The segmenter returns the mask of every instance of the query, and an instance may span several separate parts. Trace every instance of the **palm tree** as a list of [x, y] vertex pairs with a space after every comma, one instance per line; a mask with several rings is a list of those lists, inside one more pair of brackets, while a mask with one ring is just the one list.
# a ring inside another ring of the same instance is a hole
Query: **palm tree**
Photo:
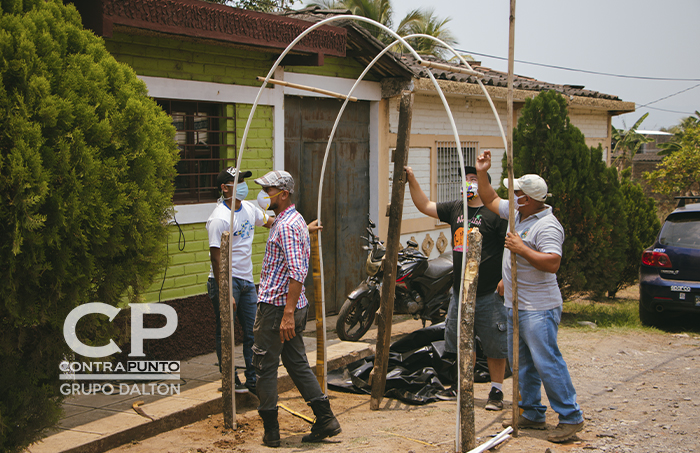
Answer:
[[[347, 9], [354, 15], [365, 17], [373, 20], [389, 28], [392, 28], [392, 8], [390, 0], [320, 0], [320, 1], [307, 3], [307, 6], [317, 6], [328, 9]], [[380, 28], [376, 26], [364, 22], [360, 25], [367, 29], [373, 36], [386, 44], [393, 42], [394, 39]]]
[[[423, 34], [435, 37], [452, 46], [457, 42], [454, 36], [446, 26], [452, 19], [449, 17], [441, 19], [436, 16], [432, 7], [426, 9], [417, 9], [410, 12], [407, 15], [400, 23], [397, 33], [402, 36], [406, 36], [410, 34]], [[417, 53], [424, 55], [433, 55], [442, 58], [450, 57], [446, 53], [446, 49], [441, 46], [432, 39], [424, 38], [414, 38], [407, 41], [415, 49]]]
[[[451, 45], [455, 44], [456, 40], [447, 27], [447, 23], [451, 22], [451, 18], [441, 19], [436, 16], [433, 9], [418, 8], [411, 11], [401, 20], [396, 30], [397, 34], [404, 36], [411, 34], [420, 33], [436, 37]], [[355, 15], [366, 17], [374, 20], [387, 27], [392, 28], [392, 6], [390, 0], [319, 0], [314, 2], [307, 3], [307, 6], [318, 6], [325, 9], [346, 9]], [[424, 38], [415, 38], [408, 43], [420, 54], [433, 55], [443, 58], [444, 54], [444, 49], [431, 40]], [[378, 27], [365, 23], [361, 23], [372, 35], [387, 45], [395, 41], [395, 38]]]

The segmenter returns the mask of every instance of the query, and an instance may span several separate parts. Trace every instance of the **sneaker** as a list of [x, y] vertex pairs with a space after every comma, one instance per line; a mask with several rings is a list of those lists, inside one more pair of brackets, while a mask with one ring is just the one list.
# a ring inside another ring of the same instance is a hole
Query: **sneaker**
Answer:
[[576, 433], [582, 430], [584, 426], [583, 420], [581, 423], [575, 424], [569, 424], [559, 423], [555, 429], [550, 433], [548, 437], [548, 441], [556, 443], [559, 443], [567, 441], [574, 437]]
[[488, 400], [485, 406], [485, 410], [495, 411], [499, 411], [503, 410], [503, 395], [502, 391], [494, 387], [492, 387], [488, 397]]
[[[535, 422], [530, 420], [526, 418], [519, 414], [517, 423], [519, 428], [528, 429], [535, 429], [542, 430], [546, 429], [546, 422]], [[512, 426], [512, 417], [508, 417], [502, 422], [502, 426], [505, 428]]]
[[439, 399], [445, 401], [453, 401], [457, 399], [457, 395], [456, 390], [454, 387], [449, 387], [451, 388], [447, 389], [437, 392], [435, 396]]
[[248, 393], [249, 389], [244, 385], [241, 382], [236, 373], [235, 380], [235, 393], [243, 394], [244, 393]]

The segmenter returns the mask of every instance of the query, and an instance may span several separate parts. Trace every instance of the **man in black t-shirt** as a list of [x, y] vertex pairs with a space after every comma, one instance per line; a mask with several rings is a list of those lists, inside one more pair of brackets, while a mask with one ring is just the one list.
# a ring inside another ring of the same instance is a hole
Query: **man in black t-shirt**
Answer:
[[[502, 383], [505, 375], [507, 352], [507, 319], [502, 297], [495, 291], [501, 279], [502, 258], [508, 223], [497, 215], [485, 208], [478, 195], [477, 177], [475, 167], [465, 167], [467, 202], [468, 227], [478, 227], [482, 237], [482, 250], [476, 295], [474, 328], [481, 341], [483, 351], [487, 359], [492, 386], [485, 409], [490, 410], [502, 410], [503, 405]], [[464, 228], [463, 199], [440, 203], [430, 201], [420, 187], [410, 167], [405, 167], [409, 188], [414, 205], [424, 214], [451, 225], [454, 273], [453, 292], [446, 320], [445, 335], [445, 348], [447, 352], [457, 353], [457, 330], [458, 301], [460, 287], [464, 238], [467, 233]], [[437, 395], [443, 399], [456, 399], [456, 385]]]

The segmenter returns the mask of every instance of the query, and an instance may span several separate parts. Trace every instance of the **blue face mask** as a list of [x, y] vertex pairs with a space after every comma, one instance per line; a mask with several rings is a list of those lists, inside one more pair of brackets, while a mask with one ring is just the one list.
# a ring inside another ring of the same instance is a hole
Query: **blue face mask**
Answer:
[[237, 186], [236, 195], [236, 199], [239, 200], [243, 200], [247, 197], [249, 190], [247, 183], [243, 182], [239, 182]]

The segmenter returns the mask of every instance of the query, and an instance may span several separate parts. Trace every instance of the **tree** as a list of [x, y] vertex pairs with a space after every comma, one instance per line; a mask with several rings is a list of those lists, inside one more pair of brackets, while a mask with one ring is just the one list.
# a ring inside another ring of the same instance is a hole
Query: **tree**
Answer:
[[[434, 9], [417, 8], [411, 11], [402, 19], [395, 31], [399, 36], [420, 33], [436, 37], [451, 45], [456, 44], [454, 36], [447, 27], [452, 18], [441, 19], [434, 14]], [[321, 1], [307, 3], [307, 6], [316, 6], [326, 9], [345, 9], [356, 15], [369, 18], [389, 28], [393, 28], [392, 16], [393, 10], [390, 0], [319, 0]], [[435, 41], [424, 38], [415, 38], [408, 43], [420, 54], [437, 56], [441, 58], [445, 57], [445, 49], [437, 45]], [[387, 45], [395, 42], [395, 37], [374, 25], [363, 22], [359, 24], [365, 28], [375, 37]], [[395, 50], [400, 51], [402, 46], [398, 46]]]
[[638, 133], [637, 130], [643, 121], [648, 117], [649, 113], [642, 115], [628, 131], [621, 130], [612, 126], [612, 134], [613, 148], [612, 152], [613, 164], [620, 172], [627, 166], [631, 165], [634, 157], [639, 151], [643, 144], [654, 140]]
[[[417, 9], [409, 12], [399, 25], [397, 32], [400, 36], [406, 36], [412, 34], [423, 34], [435, 37], [449, 45], [453, 45], [457, 42], [454, 36], [446, 26], [452, 19], [449, 17], [441, 19], [436, 16], [432, 7], [426, 9]], [[410, 39], [407, 41], [414, 49], [418, 54], [427, 55], [433, 55], [443, 59], [451, 57], [452, 54], [448, 55], [445, 48], [441, 46], [435, 41], [431, 39], [418, 37]]]
[[291, 8], [293, 4], [300, 0], [204, 0], [212, 3], [223, 4], [234, 7], [249, 10], [261, 12], [270, 13], [281, 11], [285, 11]]
[[699, 118], [689, 117], [681, 121], [680, 125], [673, 129], [675, 135], [666, 150], [668, 154], [658, 166], [655, 171], [645, 173], [644, 177], [651, 186], [654, 192], [665, 195], [700, 195], [700, 114], [696, 113]]
[[637, 282], [639, 277], [640, 259], [643, 251], [653, 243], [660, 228], [660, 223], [657, 217], [657, 209], [653, 198], [647, 197], [641, 185], [631, 179], [631, 171], [628, 167], [621, 173], [621, 192], [624, 199], [624, 206], [628, 229], [626, 236], [627, 250], [623, 268], [617, 281], [613, 287], [608, 290], [608, 296], [614, 298], [617, 292], [621, 289]]
[[[70, 310], [83, 303], [97, 301], [117, 306], [123, 296], [137, 302], [139, 293], [150, 284], [165, 263], [164, 243], [172, 207], [173, 180], [178, 156], [171, 119], [148, 97], [146, 87], [128, 66], [118, 63], [107, 51], [102, 40], [82, 27], [80, 15], [72, 5], [66, 6], [59, 0], [3, 0], [0, 4], [0, 128], [0, 276], [0, 430], [0, 451], [16, 451], [37, 439], [43, 429], [58, 421], [61, 399], [58, 365], [70, 352], [63, 337], [63, 323]], [[111, 323], [85, 319], [78, 325], [84, 342], [98, 346], [109, 342]]]
[[[567, 112], [565, 99], [554, 91], [547, 91], [527, 100], [513, 133], [514, 149], [514, 173], [516, 177], [530, 173], [540, 174], [547, 182], [549, 190], [553, 195], [548, 201], [564, 229], [566, 237], [561, 266], [557, 274], [560, 286], [565, 294], [577, 291], [587, 291], [599, 296], [612, 289], [619, 280], [625, 262], [627, 222], [616, 169], [604, 164], [601, 147], [591, 148], [586, 146], [584, 137], [580, 130], [571, 124]], [[504, 156], [503, 169], [507, 168]], [[508, 175], [504, 169], [504, 179]], [[502, 197], [506, 193], [501, 189]]]

